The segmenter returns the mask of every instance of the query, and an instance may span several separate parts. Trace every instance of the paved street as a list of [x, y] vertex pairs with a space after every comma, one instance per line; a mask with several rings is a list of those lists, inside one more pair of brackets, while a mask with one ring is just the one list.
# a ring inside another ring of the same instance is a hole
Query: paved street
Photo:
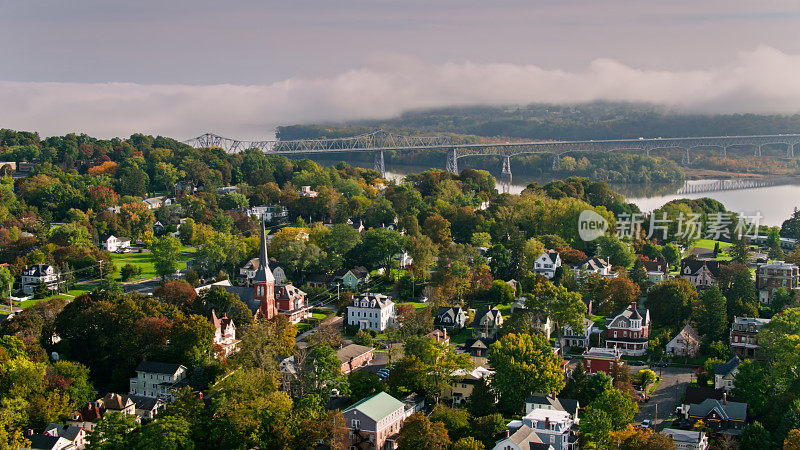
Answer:
[[[672, 367], [662, 368], [652, 367], [658, 376], [659, 371], [661, 371], [662, 380], [655, 392], [653, 392], [651, 400], [646, 403], [640, 403], [640, 411], [636, 417], [636, 423], [640, 423], [642, 420], [649, 419], [653, 421], [655, 430], [663, 428], [662, 424], [664, 420], [674, 413], [677, 403], [683, 395], [695, 370], [691, 368], [680, 368]], [[655, 421], [657, 409], [657, 415], [658, 422]]]

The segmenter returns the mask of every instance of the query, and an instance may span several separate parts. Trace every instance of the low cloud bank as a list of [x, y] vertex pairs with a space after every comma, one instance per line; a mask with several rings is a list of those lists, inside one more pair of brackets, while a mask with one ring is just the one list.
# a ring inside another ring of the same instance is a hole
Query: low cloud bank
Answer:
[[768, 47], [760, 47], [752, 51], [742, 52], [736, 60], [727, 65], [695, 70], [671, 71], [637, 69], [609, 59], [597, 59], [584, 70], [575, 72], [546, 69], [533, 65], [457, 63], [431, 64], [407, 57], [393, 55], [371, 60], [364, 68], [348, 71], [329, 78], [293, 78], [265, 85], [148, 85], [125, 83], [0, 82], [0, 127], [38, 131], [43, 135], [83, 132], [100, 137], [127, 136], [134, 132], [158, 134], [184, 139], [209, 131], [239, 139], [261, 139], [270, 137], [275, 125], [390, 117], [411, 109], [480, 104], [574, 103], [600, 100], [655, 103], [692, 112], [715, 113], [751, 112], [762, 113], [794, 113], [800, 110], [800, 55], [787, 54]]

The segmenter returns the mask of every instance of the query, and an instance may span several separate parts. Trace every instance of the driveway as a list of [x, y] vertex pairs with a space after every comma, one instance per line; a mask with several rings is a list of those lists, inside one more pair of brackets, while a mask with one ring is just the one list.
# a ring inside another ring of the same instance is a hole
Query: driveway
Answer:
[[652, 394], [650, 401], [646, 403], [640, 403], [640, 410], [636, 417], [636, 422], [639, 423], [643, 420], [647, 419], [651, 420], [656, 430], [661, 430], [664, 426], [664, 420], [673, 414], [691, 379], [691, 377], [694, 373], [694, 369], [690, 368], [667, 367], [663, 368], [652, 367], [652, 370], [658, 375], [661, 371], [661, 381], [657, 388]]

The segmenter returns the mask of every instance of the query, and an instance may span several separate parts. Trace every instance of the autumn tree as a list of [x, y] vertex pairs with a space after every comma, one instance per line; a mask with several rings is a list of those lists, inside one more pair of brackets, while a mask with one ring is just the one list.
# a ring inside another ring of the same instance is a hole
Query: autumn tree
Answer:
[[670, 436], [666, 436], [652, 430], [629, 425], [625, 428], [617, 431], [610, 432], [609, 437], [610, 448], [614, 450], [655, 450], [670, 449], [674, 448], [673, 438]]
[[655, 286], [648, 292], [647, 301], [652, 317], [653, 322], [661, 326], [666, 326], [674, 328], [679, 328], [685, 320], [689, 318], [691, 314], [698, 297], [697, 291], [692, 284], [682, 278], [676, 278]]
[[611, 314], [612, 312], [619, 311], [625, 308], [633, 302], [637, 300], [641, 292], [639, 286], [629, 279], [624, 277], [616, 277], [609, 281], [604, 290], [603, 295], [603, 302], [600, 306], [600, 312], [603, 314]]
[[422, 412], [417, 412], [406, 419], [397, 438], [398, 446], [399, 450], [443, 450], [449, 447], [451, 443], [444, 425], [442, 422], [433, 422], [426, 417]]

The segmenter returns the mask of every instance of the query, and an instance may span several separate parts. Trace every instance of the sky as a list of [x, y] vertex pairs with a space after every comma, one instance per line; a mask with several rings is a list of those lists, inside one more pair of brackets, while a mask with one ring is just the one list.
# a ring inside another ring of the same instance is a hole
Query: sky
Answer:
[[136, 131], [187, 139], [208, 131], [239, 139], [268, 139], [278, 125], [390, 117], [407, 110], [454, 105], [488, 104], [567, 103], [601, 100], [650, 102], [692, 112], [721, 112], [800, 113], [800, 2], [784, 0], [303, 0], [280, 1], [232, 0], [226, 2], [199, 0], [0, 0], [0, 127], [39, 131], [43, 136], [81, 131], [99, 137], [127, 136]]

